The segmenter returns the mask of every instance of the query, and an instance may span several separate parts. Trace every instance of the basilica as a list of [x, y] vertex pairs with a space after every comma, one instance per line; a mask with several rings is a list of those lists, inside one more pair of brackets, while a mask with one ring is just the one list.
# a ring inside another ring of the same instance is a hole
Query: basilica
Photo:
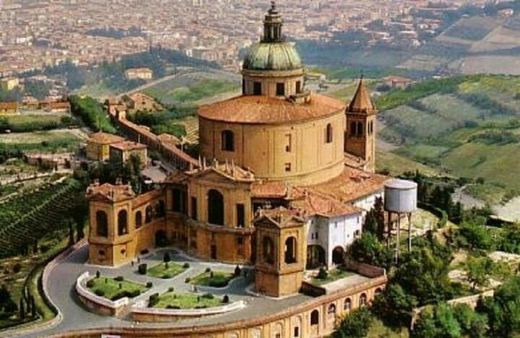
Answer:
[[177, 167], [159, 187], [138, 195], [129, 185], [92, 184], [86, 193], [90, 204], [89, 264], [105, 266], [118, 266], [128, 263], [157, 246], [172, 246], [202, 260], [253, 266], [256, 292], [272, 297], [282, 297], [298, 293], [306, 271], [322, 267], [331, 268], [344, 262], [346, 250], [361, 233], [365, 214], [372, 208], [377, 198], [382, 196], [387, 177], [375, 174], [376, 108], [362, 79], [352, 100], [348, 103], [305, 90], [305, 67], [294, 45], [286, 41], [282, 33], [283, 19], [274, 4], [265, 16], [263, 38], [251, 48], [243, 61], [242, 80], [242, 95], [220, 102], [200, 107], [198, 112], [200, 153], [197, 159], [185, 154], [178, 155], [187, 162]]

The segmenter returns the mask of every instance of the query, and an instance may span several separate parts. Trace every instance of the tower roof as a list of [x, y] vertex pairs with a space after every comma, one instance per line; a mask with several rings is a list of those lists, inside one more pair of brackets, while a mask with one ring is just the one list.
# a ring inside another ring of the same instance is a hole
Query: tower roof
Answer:
[[376, 111], [376, 107], [372, 101], [370, 94], [364, 83], [363, 75], [360, 79], [358, 87], [354, 96], [352, 100], [347, 108], [347, 112], [356, 113], [372, 113]]

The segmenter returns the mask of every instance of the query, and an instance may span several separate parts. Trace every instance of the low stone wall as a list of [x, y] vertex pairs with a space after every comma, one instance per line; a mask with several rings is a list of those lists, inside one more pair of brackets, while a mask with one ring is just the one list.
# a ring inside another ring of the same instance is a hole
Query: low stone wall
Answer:
[[91, 278], [89, 272], [85, 272], [77, 279], [75, 287], [77, 293], [82, 302], [90, 309], [94, 312], [99, 314], [113, 316], [117, 316], [121, 314], [124, 310], [130, 303], [130, 299], [126, 297], [115, 301], [111, 301], [103, 297], [98, 296], [89, 291], [86, 285], [87, 281]]
[[345, 265], [346, 263], [346, 268], [366, 277], [373, 278], [375, 278], [386, 275], [386, 270], [383, 268], [378, 267], [363, 263], [356, 262], [351, 260], [346, 260]]
[[134, 320], [142, 322], [158, 322], [171, 321], [176, 318], [197, 317], [202, 317], [236, 311], [246, 307], [245, 301], [239, 301], [231, 303], [227, 305], [202, 309], [169, 309], [147, 308], [147, 301], [142, 301], [133, 306], [131, 313]]

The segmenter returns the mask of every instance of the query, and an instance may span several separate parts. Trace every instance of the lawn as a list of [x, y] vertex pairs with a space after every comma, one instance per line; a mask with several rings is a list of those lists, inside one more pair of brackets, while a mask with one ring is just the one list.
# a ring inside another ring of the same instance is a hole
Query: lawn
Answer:
[[217, 287], [224, 287], [228, 285], [230, 281], [234, 278], [234, 274], [232, 273], [220, 271], [207, 271], [200, 274], [190, 279], [190, 283], [196, 285], [202, 286]]
[[183, 272], [187, 269], [182, 265], [172, 262], [162, 263], [158, 264], [147, 270], [147, 275], [158, 278], [167, 279], [173, 278]]
[[441, 174], [440, 170], [420, 163], [411, 159], [406, 158], [392, 152], [382, 151], [378, 150], [376, 155], [377, 159], [376, 164], [378, 172], [387, 172], [393, 176], [398, 176], [406, 172], [411, 171], [413, 172], [418, 171], [426, 175], [431, 176], [440, 176]]
[[97, 295], [108, 299], [114, 301], [126, 297], [132, 298], [137, 296], [143, 292], [148, 289], [144, 285], [133, 282], [132, 281], [124, 280], [119, 281], [114, 278], [106, 277], [102, 277], [98, 278], [93, 278], [87, 282], [87, 286], [91, 291]]
[[198, 294], [187, 293], [181, 294], [177, 293], [173, 292], [167, 292], [159, 296], [154, 300], [151, 299], [150, 307], [156, 308], [177, 309], [189, 309], [206, 308], [219, 306], [224, 304], [223, 298], [219, 298], [209, 294], [202, 295]]
[[328, 271], [326, 278], [324, 278], [314, 277], [312, 280], [312, 284], [320, 286], [323, 285], [342, 279], [353, 275], [353, 273], [345, 270], [341, 268], [336, 268]]

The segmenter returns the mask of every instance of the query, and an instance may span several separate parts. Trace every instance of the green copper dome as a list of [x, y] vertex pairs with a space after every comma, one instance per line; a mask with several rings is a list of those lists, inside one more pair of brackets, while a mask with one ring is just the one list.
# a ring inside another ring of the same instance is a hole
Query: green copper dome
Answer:
[[246, 70], [280, 71], [295, 70], [303, 68], [303, 65], [299, 54], [296, 49], [291, 43], [279, 42], [274, 43], [270, 42], [262, 42], [252, 46], [244, 60], [243, 67]]

